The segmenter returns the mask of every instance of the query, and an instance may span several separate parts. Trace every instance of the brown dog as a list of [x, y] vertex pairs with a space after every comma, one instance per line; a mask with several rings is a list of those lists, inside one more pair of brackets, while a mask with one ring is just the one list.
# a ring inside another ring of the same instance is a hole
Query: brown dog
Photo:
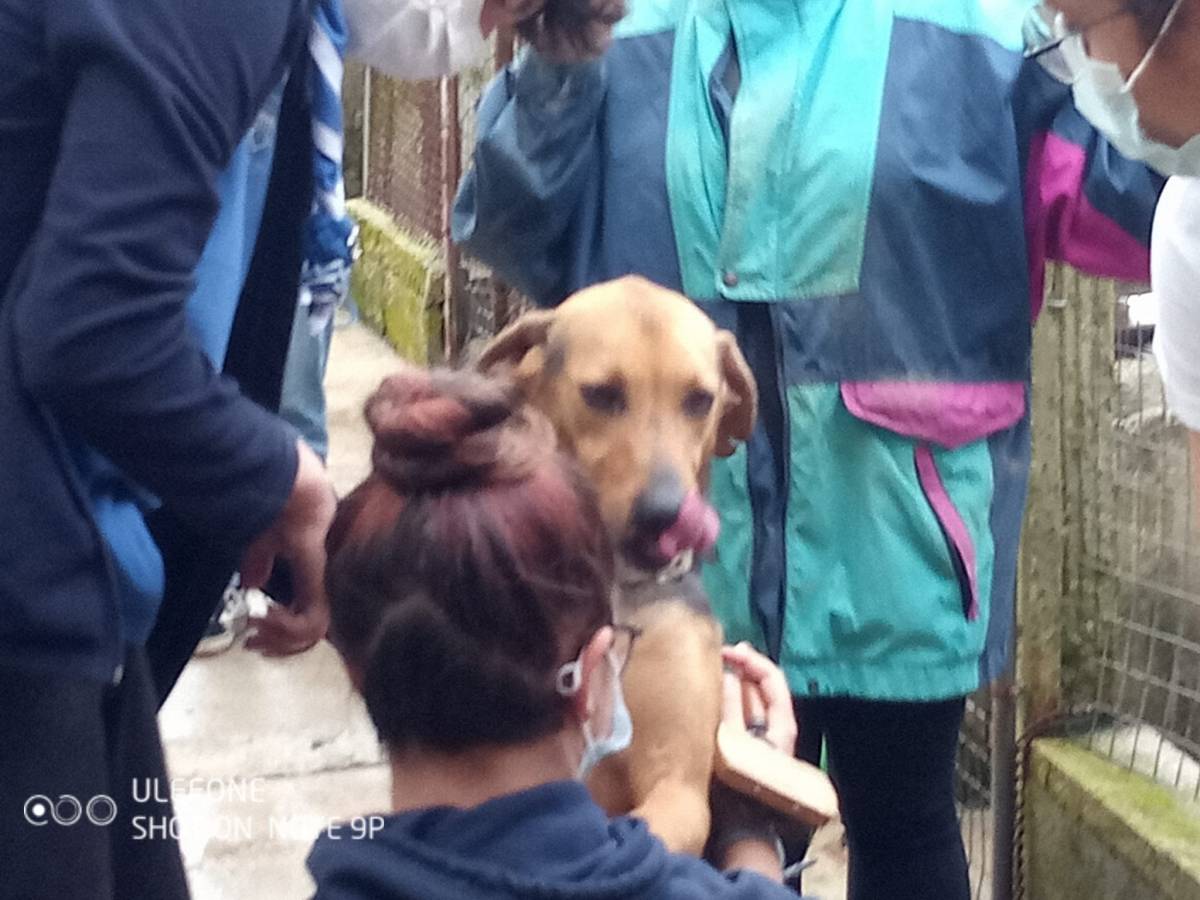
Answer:
[[506, 364], [528, 401], [547, 415], [557, 430], [562, 447], [576, 458], [597, 489], [606, 522], [619, 548], [623, 566], [621, 595], [616, 604], [617, 619], [643, 629], [624, 676], [625, 695], [635, 726], [631, 749], [599, 766], [589, 784], [598, 801], [612, 814], [632, 812], [644, 818], [671, 850], [700, 854], [711, 825], [708, 798], [721, 705], [720, 627], [710, 615], [701, 593], [662, 576], [690, 572], [693, 555], [709, 551], [716, 537], [716, 516], [703, 499], [712, 457], [729, 455], [753, 430], [757, 398], [753, 378], [732, 334], [717, 329], [708, 317], [684, 297], [633, 276], [579, 291], [555, 310], [529, 313], [499, 335], [484, 351], [478, 365], [485, 372]]

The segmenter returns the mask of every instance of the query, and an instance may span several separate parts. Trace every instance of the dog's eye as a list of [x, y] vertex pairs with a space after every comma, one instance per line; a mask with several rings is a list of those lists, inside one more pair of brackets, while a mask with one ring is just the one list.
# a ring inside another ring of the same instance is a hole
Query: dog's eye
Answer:
[[610, 415], [614, 415], [624, 412], [626, 408], [626, 399], [624, 389], [620, 384], [612, 383], [585, 385], [581, 387], [581, 396], [588, 407], [597, 412]]
[[682, 406], [684, 413], [689, 416], [700, 418], [708, 415], [714, 403], [714, 395], [709, 391], [697, 388], [691, 390], [685, 395]]

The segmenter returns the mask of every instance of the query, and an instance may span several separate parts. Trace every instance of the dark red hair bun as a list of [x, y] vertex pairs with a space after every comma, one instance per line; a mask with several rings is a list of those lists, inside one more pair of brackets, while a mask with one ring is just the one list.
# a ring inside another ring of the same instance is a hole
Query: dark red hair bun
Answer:
[[367, 402], [364, 415], [375, 437], [372, 460], [375, 472], [401, 494], [510, 482], [522, 479], [554, 452], [555, 442], [552, 428], [542, 415], [524, 406], [512, 384], [469, 371], [427, 370], [409, 367], [385, 379]]

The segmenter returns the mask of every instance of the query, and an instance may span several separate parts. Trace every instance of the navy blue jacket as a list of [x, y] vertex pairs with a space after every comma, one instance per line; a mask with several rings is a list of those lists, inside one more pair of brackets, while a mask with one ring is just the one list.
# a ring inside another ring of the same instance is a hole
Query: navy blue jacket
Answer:
[[307, 864], [317, 884], [316, 900], [520, 900], [587, 898], [591, 900], [786, 900], [797, 896], [779, 885], [747, 872], [725, 876], [696, 858], [670, 854], [639, 819], [607, 819], [581, 784], [557, 781], [464, 810], [444, 807], [384, 817], [382, 827], [373, 832], [369, 820], [329, 830], [317, 840]]
[[305, 0], [248, 4], [233, 0], [194, 3], [177, 0], [0, 0], [0, 391], [0, 658], [21, 666], [64, 670], [104, 680], [118, 676], [123, 652], [116, 572], [66, 448], [81, 440], [104, 455], [132, 482], [154, 495], [198, 537], [233, 548], [245, 545], [277, 516], [290, 491], [296, 464], [294, 434], [217, 372], [191, 337], [184, 314], [193, 274], [217, 210], [216, 179], [265, 100], [302, 48], [309, 15]]

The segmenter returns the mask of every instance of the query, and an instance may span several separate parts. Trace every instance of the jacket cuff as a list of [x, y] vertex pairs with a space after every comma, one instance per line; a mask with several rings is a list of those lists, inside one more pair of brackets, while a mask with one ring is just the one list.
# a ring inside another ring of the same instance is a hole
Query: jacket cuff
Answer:
[[239, 468], [239, 483], [231, 484], [228, 492], [223, 492], [219, 502], [223, 508], [210, 510], [214, 517], [225, 520], [224, 525], [218, 524], [214, 532], [225, 546], [240, 553], [277, 521], [292, 494], [299, 463], [297, 444], [299, 437], [296, 429], [246, 399], [245, 404], [254, 405], [254, 413], [261, 418], [261, 427], [257, 432], [252, 447], [245, 447], [248, 465]]

